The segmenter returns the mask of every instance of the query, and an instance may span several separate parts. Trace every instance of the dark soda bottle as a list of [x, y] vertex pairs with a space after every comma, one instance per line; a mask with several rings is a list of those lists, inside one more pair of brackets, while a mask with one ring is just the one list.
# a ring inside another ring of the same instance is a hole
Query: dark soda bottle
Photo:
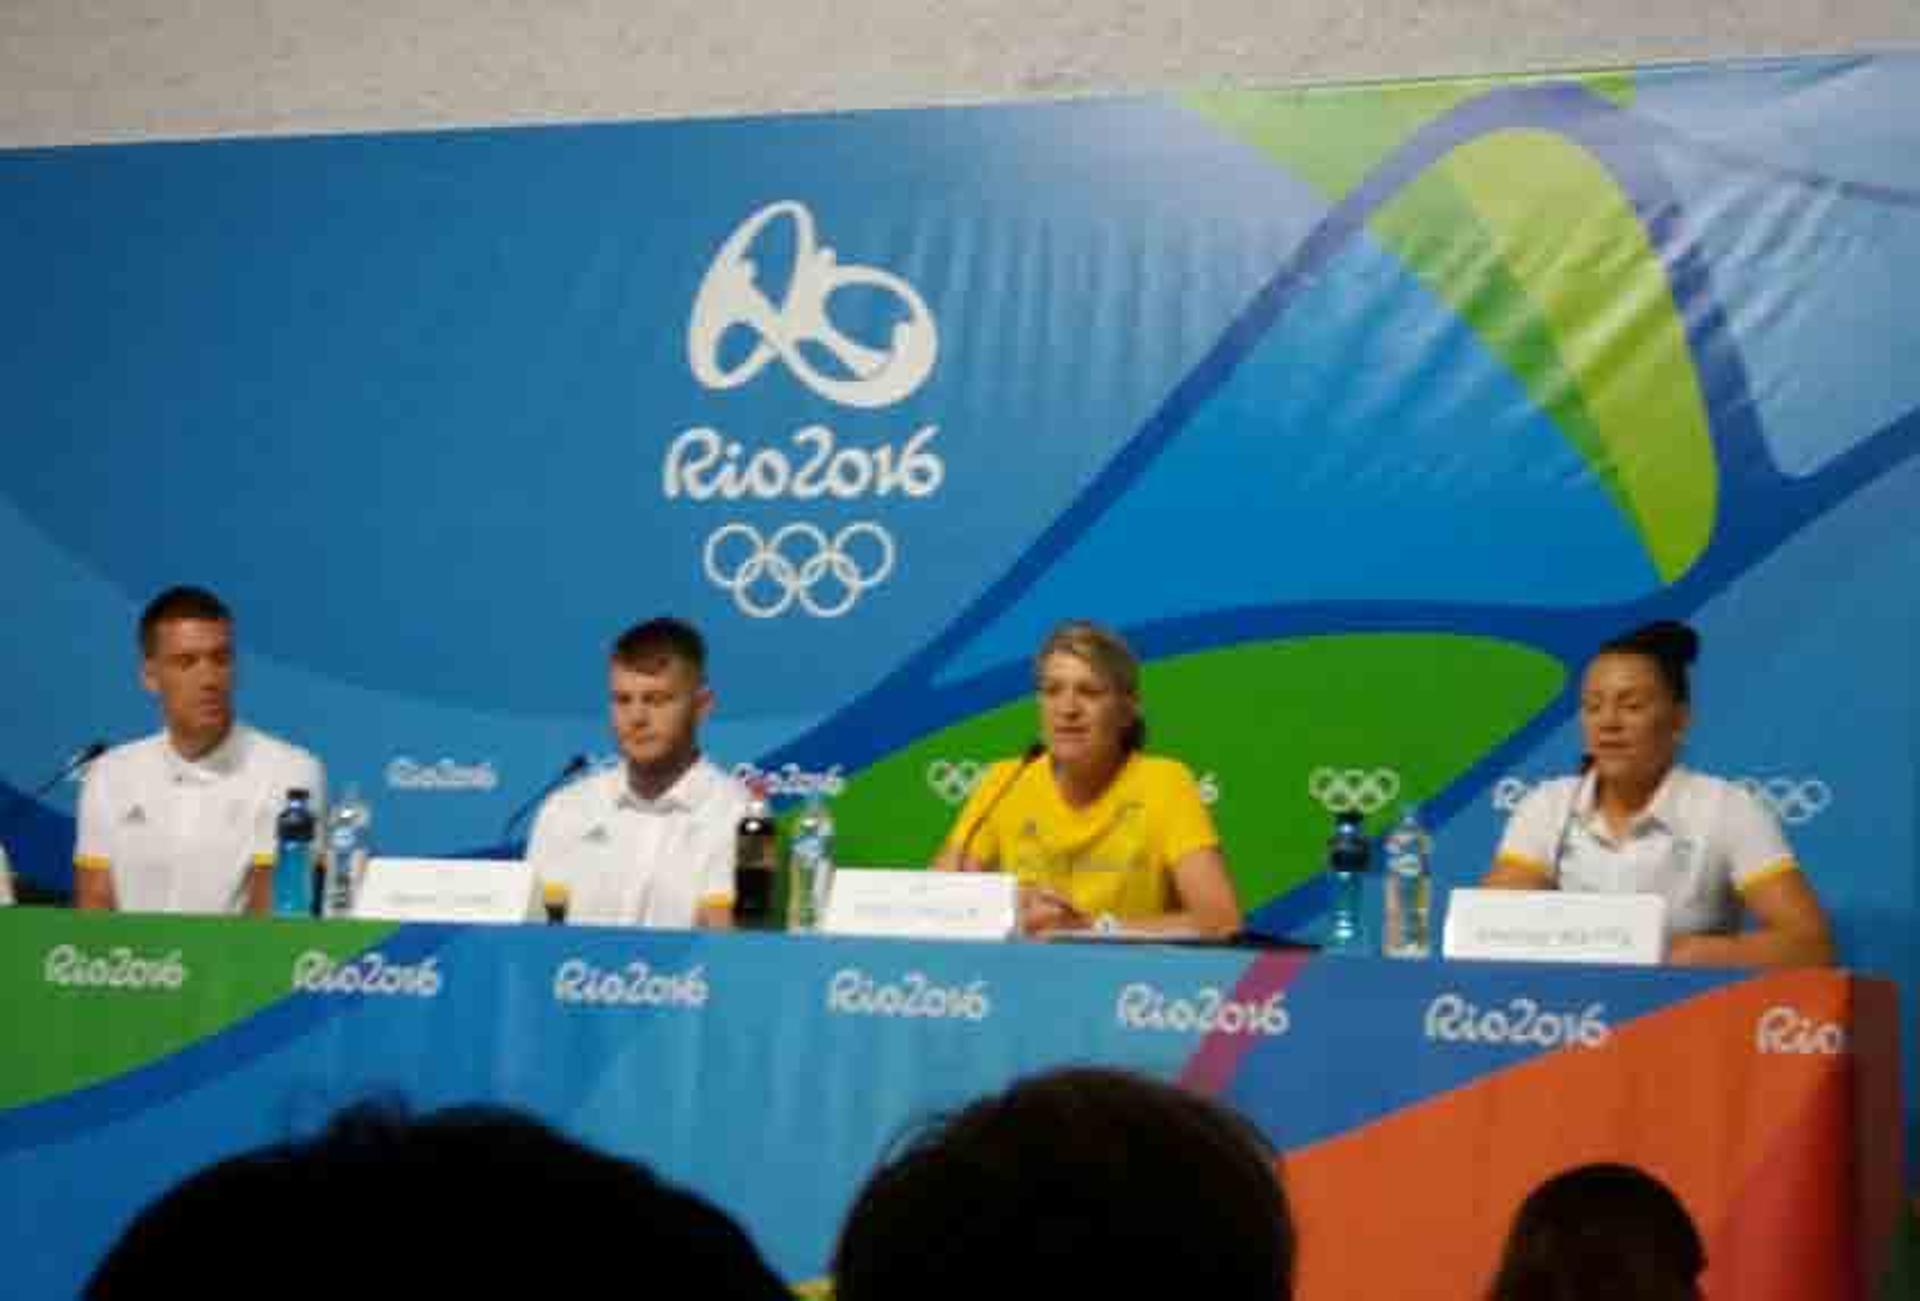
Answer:
[[757, 783], [752, 787], [749, 805], [737, 825], [735, 865], [735, 920], [739, 926], [749, 929], [772, 929], [778, 925], [775, 895], [780, 860], [777, 825], [771, 814], [764, 787]]

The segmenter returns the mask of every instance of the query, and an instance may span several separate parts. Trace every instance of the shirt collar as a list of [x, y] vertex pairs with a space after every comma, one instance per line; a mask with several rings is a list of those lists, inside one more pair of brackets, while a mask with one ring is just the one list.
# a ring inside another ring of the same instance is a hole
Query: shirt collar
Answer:
[[178, 752], [170, 733], [162, 732], [163, 752], [169, 774], [175, 781], [209, 783], [231, 775], [241, 767], [246, 747], [243, 726], [236, 721], [222, 739], [212, 750], [196, 759], [189, 760]]
[[[1635, 828], [1650, 824], [1672, 829], [1678, 826], [1678, 814], [1686, 772], [1680, 765], [1676, 764], [1669, 768], [1646, 805], [1632, 819], [1630, 826]], [[1581, 778], [1575, 794], [1575, 807], [1582, 824], [1591, 824], [1597, 817], [1598, 772], [1591, 769]]]
[[697, 758], [666, 791], [651, 799], [643, 798], [633, 791], [625, 763], [614, 770], [614, 803], [617, 808], [665, 812], [690, 811], [703, 803], [713, 789], [717, 769], [702, 756]]
[[1676, 829], [1680, 826], [1679, 813], [1685, 776], [1685, 771], [1676, 763], [1668, 770], [1642, 816], [1658, 823], [1670, 830]]

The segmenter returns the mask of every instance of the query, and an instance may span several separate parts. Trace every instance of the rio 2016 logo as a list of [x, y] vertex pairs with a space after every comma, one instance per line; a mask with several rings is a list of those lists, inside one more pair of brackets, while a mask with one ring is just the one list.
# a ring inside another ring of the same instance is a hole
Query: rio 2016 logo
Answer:
[[1596, 1002], [1579, 1009], [1550, 1009], [1531, 997], [1513, 997], [1505, 1005], [1483, 1008], [1452, 991], [1436, 996], [1427, 1006], [1424, 1021], [1424, 1036], [1428, 1041], [1539, 1048], [1601, 1048], [1613, 1037], [1604, 1004]]
[[[937, 325], [924, 299], [906, 279], [879, 268], [841, 261], [835, 249], [819, 242], [813, 215], [802, 203], [784, 199], [755, 211], [724, 240], [702, 278], [690, 314], [686, 342], [690, 372], [703, 387], [716, 392], [737, 389], [756, 379], [776, 359], [804, 389], [843, 408], [870, 411], [897, 405], [919, 390], [932, 374], [940, 351]], [[671, 441], [661, 467], [662, 496], [692, 502], [840, 503], [930, 498], [945, 484], [946, 466], [935, 448], [938, 425], [922, 424], [899, 445], [845, 446], [831, 427], [814, 422], [779, 443], [752, 446], [707, 424], [686, 428]], [[840, 619], [894, 574], [898, 547], [891, 531], [878, 519], [863, 518], [832, 528], [802, 519], [763, 528], [740, 520], [726, 521], [710, 532], [702, 549], [702, 573], [750, 619], [772, 619], [796, 610], [818, 619]], [[855, 340], [834, 322], [831, 301], [844, 288], [888, 298], [900, 313], [882, 347]], [[765, 284], [755, 248], [762, 235], [778, 223], [791, 229], [791, 268], [783, 292]], [[722, 360], [723, 341], [744, 331], [753, 341], [745, 355], [730, 364]]]
[[982, 978], [958, 984], [942, 985], [918, 970], [910, 971], [892, 981], [881, 980], [860, 968], [849, 967], [836, 970], [825, 990], [826, 1011], [839, 1015], [982, 1022], [992, 1015], [992, 1002], [988, 983]]
[[1786, 1004], [1767, 1008], [1755, 1024], [1755, 1048], [1758, 1053], [1811, 1056], [1842, 1056], [1849, 1052], [1850, 1045], [1846, 1027], [1836, 1022], [1823, 1021]]
[[43, 976], [47, 984], [72, 988], [95, 988], [134, 991], [147, 990], [178, 991], [188, 983], [191, 973], [178, 948], [163, 954], [140, 954], [126, 946], [116, 946], [103, 953], [90, 953], [72, 944], [62, 944], [48, 951], [43, 959]]

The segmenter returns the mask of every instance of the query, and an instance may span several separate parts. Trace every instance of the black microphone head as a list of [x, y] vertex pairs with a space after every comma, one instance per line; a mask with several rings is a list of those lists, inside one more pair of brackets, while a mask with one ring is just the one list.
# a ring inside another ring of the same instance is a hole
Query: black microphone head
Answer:
[[1595, 761], [1591, 753], [1582, 752], [1578, 767], [1578, 774], [1583, 775], [1590, 771], [1593, 766]]
[[69, 768], [76, 768], [92, 762], [106, 752], [109, 747], [104, 741], [96, 739], [83, 746], [69, 762]]
[[1047, 752], [1045, 742], [1036, 740], [1029, 745], [1023, 753], [1021, 761], [1023, 764], [1033, 762]]
[[561, 772], [561, 780], [567, 780], [586, 770], [590, 765], [591, 761], [587, 755], [576, 753], [567, 763]]

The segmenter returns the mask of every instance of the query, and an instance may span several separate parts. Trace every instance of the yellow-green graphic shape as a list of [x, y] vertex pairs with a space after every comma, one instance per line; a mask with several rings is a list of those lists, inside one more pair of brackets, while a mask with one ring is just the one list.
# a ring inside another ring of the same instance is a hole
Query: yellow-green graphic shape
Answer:
[[[1373, 823], [1383, 825], [1403, 802], [1425, 799], [1543, 709], [1564, 687], [1565, 667], [1551, 655], [1501, 641], [1458, 634], [1335, 634], [1243, 645], [1156, 660], [1143, 669], [1142, 698], [1150, 729], [1149, 750], [1181, 759], [1220, 794], [1212, 810], [1245, 908], [1255, 908], [1320, 871], [1331, 814], [1309, 794], [1317, 770], [1393, 771], [1397, 798], [1373, 811]], [[858, 775], [835, 804], [842, 860], [853, 865], [919, 866], [930, 859], [954, 820], [961, 767], [1016, 755], [1038, 735], [1035, 706], [1024, 697], [921, 738]]]
[[[1497, 131], [1455, 149], [1397, 192], [1370, 216], [1369, 232], [1466, 323], [1554, 421], [1635, 530], [1660, 581], [1670, 583], [1695, 563], [1710, 541], [1717, 510], [1718, 478], [1704, 399], [1670, 281], [1637, 215], [1609, 173], [1584, 148], [1546, 130]], [[1421, 126], [1497, 83], [1442, 81], [1390, 91], [1274, 95], [1230, 93], [1192, 97], [1189, 105], [1268, 154], [1332, 198], [1340, 197]], [[1626, 76], [1588, 78], [1587, 86], [1623, 102], [1631, 92]]]
[[1418, 130], [1480, 95], [1534, 83], [1576, 84], [1623, 107], [1633, 100], [1634, 82], [1630, 71], [1604, 71], [1560, 76], [1440, 79], [1379, 85], [1305, 87], [1270, 91], [1208, 90], [1181, 96], [1178, 102], [1276, 160], [1331, 201], [1342, 198]]

